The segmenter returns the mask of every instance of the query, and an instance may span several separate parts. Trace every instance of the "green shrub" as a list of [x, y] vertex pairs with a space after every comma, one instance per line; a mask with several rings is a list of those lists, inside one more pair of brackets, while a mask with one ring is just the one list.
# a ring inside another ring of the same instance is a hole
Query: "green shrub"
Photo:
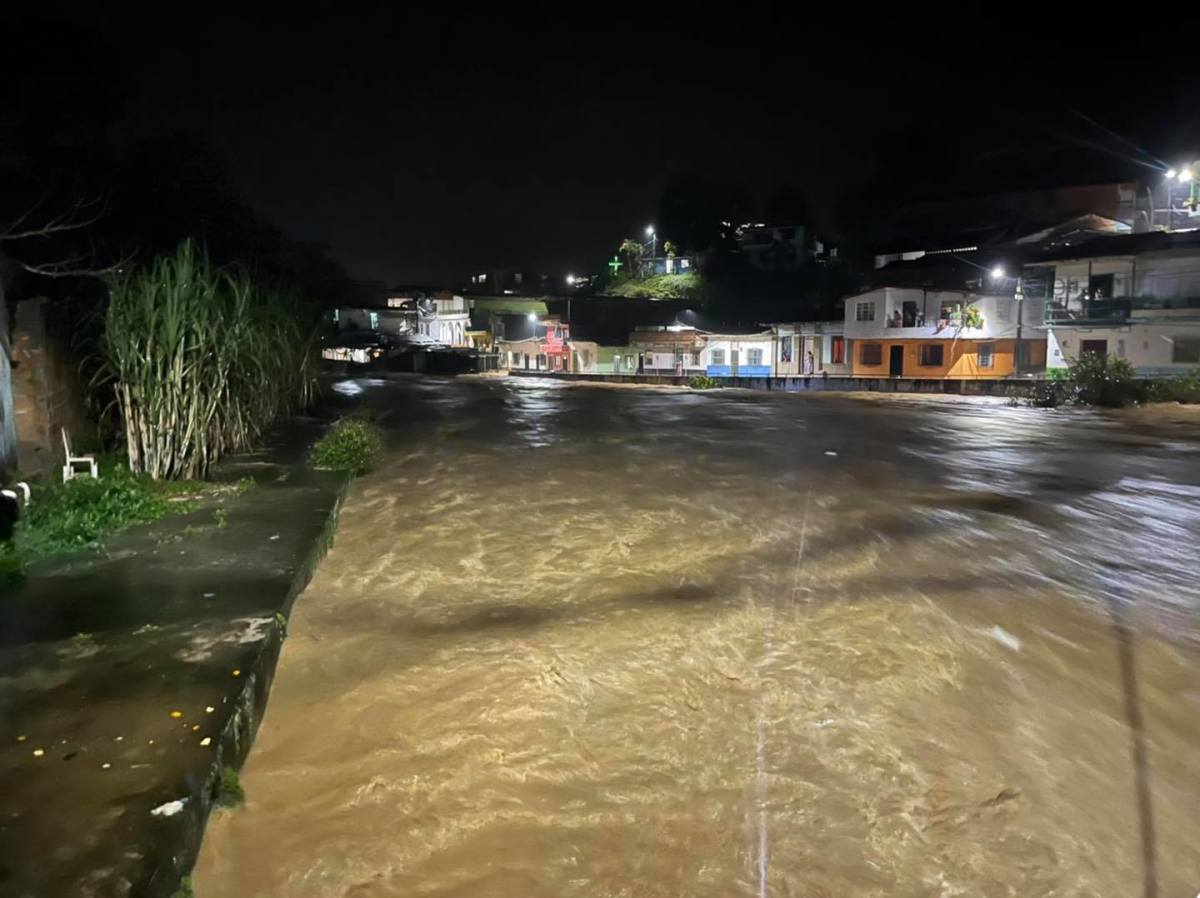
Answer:
[[1200, 402], [1200, 370], [1195, 370], [1170, 377], [1153, 379], [1145, 384], [1144, 397], [1148, 402], [1163, 402], [1196, 403]]
[[338, 470], [345, 470], [357, 475], [371, 470], [382, 450], [383, 442], [381, 428], [361, 418], [349, 417], [338, 421], [330, 429], [312, 448], [309, 455], [309, 462], [313, 467]]
[[179, 888], [172, 894], [171, 898], [194, 898], [194, 894], [192, 884], [192, 879], [186, 876], [181, 879]]
[[688, 384], [692, 389], [702, 390], [716, 388], [720, 383], [714, 378], [707, 375], [695, 375], [689, 379]]
[[1068, 376], [1074, 387], [1074, 401], [1080, 404], [1110, 407], [1120, 407], [1131, 404], [1138, 397], [1138, 388], [1134, 380], [1134, 370], [1128, 360], [1113, 357], [1100, 353], [1085, 353], [1070, 365]]
[[223, 807], [232, 807], [240, 805], [244, 802], [245, 796], [237, 771], [231, 767], [222, 767], [220, 771], [216, 785], [216, 790], [214, 799], [216, 804]]
[[1043, 408], [1053, 408], [1062, 404], [1067, 400], [1070, 390], [1068, 382], [1057, 379], [1050, 379], [1036, 382], [1028, 400], [1031, 406]]
[[185, 489], [196, 484], [175, 483], [170, 487], [132, 474], [127, 468], [117, 464], [104, 464], [101, 479], [78, 477], [65, 484], [55, 482], [35, 483], [31, 502], [16, 525], [12, 541], [3, 548], [0, 566], [13, 572], [28, 564], [53, 555], [94, 546], [104, 537], [135, 524], [153, 521], [168, 515], [188, 511], [195, 507], [194, 499], [186, 496]]

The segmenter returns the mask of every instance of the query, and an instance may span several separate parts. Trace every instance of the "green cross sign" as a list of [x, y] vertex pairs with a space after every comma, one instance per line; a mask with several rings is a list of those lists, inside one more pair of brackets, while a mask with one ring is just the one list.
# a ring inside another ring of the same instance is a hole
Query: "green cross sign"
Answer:
[[611, 261], [607, 263], [611, 270], [613, 277], [617, 275], [622, 264], [619, 260], [618, 256], [614, 255]]

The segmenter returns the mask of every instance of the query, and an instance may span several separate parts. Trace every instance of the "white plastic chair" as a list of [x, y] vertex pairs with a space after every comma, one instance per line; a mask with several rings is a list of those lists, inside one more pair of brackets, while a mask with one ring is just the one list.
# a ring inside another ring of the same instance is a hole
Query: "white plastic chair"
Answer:
[[87, 465], [90, 472], [90, 476], [94, 479], [98, 479], [98, 466], [94, 456], [89, 455], [81, 456], [73, 456], [66, 429], [61, 429], [66, 462], [62, 469], [63, 482], [64, 484], [82, 472], [77, 470], [77, 466]]

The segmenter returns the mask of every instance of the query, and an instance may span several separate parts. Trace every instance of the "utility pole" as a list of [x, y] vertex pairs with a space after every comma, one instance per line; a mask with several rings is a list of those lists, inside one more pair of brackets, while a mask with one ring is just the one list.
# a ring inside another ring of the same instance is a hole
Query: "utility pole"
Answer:
[[1020, 275], [1017, 278], [1014, 296], [1017, 314], [1016, 327], [1016, 340], [1014, 364], [1014, 375], [1019, 378], [1022, 372], [1022, 366], [1023, 346], [1022, 342], [1023, 322], [1023, 292], [1022, 279]]

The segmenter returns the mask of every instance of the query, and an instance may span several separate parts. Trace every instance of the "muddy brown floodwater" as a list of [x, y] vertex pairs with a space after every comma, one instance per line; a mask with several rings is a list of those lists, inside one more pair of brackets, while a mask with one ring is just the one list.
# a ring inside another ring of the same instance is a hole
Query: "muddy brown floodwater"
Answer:
[[473, 383], [411, 379], [337, 384], [379, 414], [390, 435], [385, 463], [352, 486], [332, 551], [296, 607], [267, 714], [243, 775], [247, 806], [211, 819], [195, 876], [197, 898], [431, 896], [1194, 896], [1200, 888], [1200, 549], [1200, 434], [1194, 418], [1138, 420], [957, 402], [857, 402], [846, 398], [583, 389], [535, 381]]

